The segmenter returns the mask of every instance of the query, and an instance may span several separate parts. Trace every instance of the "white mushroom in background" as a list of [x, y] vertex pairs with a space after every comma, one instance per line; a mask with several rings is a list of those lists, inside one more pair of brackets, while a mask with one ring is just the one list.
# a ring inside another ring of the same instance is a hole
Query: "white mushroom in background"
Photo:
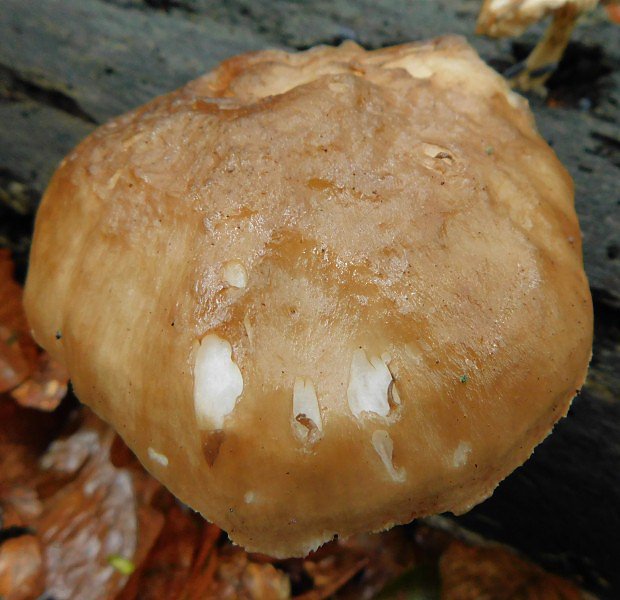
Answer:
[[533, 24], [551, 15], [551, 21], [544, 35], [527, 58], [513, 69], [512, 82], [514, 86], [524, 91], [533, 90], [539, 91], [544, 89], [544, 84], [559, 64], [578, 19], [583, 13], [593, 10], [600, 0], [484, 0], [478, 19], [476, 32], [493, 37], [510, 37], [519, 35]]

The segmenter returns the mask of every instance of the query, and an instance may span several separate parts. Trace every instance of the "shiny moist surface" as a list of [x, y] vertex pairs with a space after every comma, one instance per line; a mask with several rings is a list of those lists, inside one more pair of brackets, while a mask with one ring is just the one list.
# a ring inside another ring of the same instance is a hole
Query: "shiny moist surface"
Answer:
[[[446, 510], [461, 512], [490, 495], [497, 483], [523, 462], [565, 412], [584, 379], [591, 350], [592, 314], [570, 177], [536, 131], [527, 105], [458, 38], [443, 39], [367, 52], [352, 43], [295, 54], [268, 51], [236, 57], [183, 88], [102, 126], [63, 161], [46, 192], [37, 219], [26, 296], [27, 312], [37, 340], [69, 368], [78, 397], [113, 424], [149, 470], [183, 500], [247, 548], [278, 556], [302, 555], [333, 536], [378, 529]], [[231, 375], [227, 389], [215, 374]]]

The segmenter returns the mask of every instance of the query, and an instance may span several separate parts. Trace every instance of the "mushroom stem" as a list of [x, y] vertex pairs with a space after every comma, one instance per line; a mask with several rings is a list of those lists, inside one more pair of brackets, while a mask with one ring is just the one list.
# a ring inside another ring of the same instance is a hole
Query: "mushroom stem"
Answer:
[[553, 13], [552, 20], [544, 35], [524, 62], [524, 68], [519, 70], [510, 80], [511, 86], [524, 91], [534, 91], [541, 94], [545, 93], [544, 85], [557, 67], [566, 49], [580, 12], [574, 4], [568, 3]]

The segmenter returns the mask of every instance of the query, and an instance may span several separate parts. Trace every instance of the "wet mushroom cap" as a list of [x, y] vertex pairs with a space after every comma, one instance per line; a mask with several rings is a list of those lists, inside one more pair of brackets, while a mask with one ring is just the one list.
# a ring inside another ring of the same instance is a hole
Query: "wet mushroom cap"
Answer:
[[524, 461], [562, 415], [584, 380], [591, 349], [592, 314], [570, 177], [536, 131], [526, 103], [459, 38], [440, 39], [368, 52], [351, 43], [294, 54], [270, 50], [233, 58], [203, 77], [99, 128], [62, 162], [47, 191], [37, 216], [25, 304], [35, 338], [69, 369], [77, 396], [115, 427], [150, 472], [183, 501], [226, 530], [235, 543], [278, 557], [302, 555], [335, 536], [384, 528], [443, 511], [463, 512], [490, 495], [498, 482]]

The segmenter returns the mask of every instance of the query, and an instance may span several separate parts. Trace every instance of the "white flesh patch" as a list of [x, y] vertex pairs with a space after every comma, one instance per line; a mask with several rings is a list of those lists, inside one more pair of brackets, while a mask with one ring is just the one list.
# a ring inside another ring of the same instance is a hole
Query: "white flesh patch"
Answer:
[[422, 149], [425, 155], [431, 158], [442, 159], [452, 162], [453, 158], [450, 152], [447, 148], [439, 146], [434, 144], [426, 143], [422, 143]]
[[393, 442], [388, 432], [384, 430], [375, 430], [372, 435], [372, 443], [375, 450], [381, 459], [389, 474], [394, 481], [403, 482], [406, 478], [406, 474], [403, 468], [396, 469], [393, 464]]
[[247, 491], [244, 495], [244, 500], [246, 504], [250, 504], [256, 501], [256, 495], [254, 491]]
[[419, 59], [409, 56], [405, 56], [405, 57], [386, 63], [384, 67], [393, 69], [396, 68], [401, 68], [406, 70], [412, 77], [420, 79], [426, 79], [430, 77], [434, 74], [433, 70], [428, 66], [419, 61]]
[[395, 384], [396, 383], [392, 384], [390, 392], [391, 392], [392, 401], [393, 401], [395, 405], [401, 405], [401, 400], [397, 389]]
[[316, 434], [322, 431], [322, 421], [317, 396], [312, 381], [309, 379], [299, 377], [295, 379], [293, 391], [293, 421], [296, 435], [302, 440], [306, 440], [316, 436]]
[[214, 334], [209, 334], [202, 339], [195, 355], [194, 382], [194, 403], [197, 420], [200, 428], [216, 430], [223, 428], [225, 417], [232, 412], [239, 397], [243, 390], [243, 380], [240, 370], [232, 358], [232, 348], [228, 342]]
[[247, 272], [242, 263], [236, 260], [235, 260], [225, 262], [222, 268], [222, 273], [224, 280], [229, 286], [241, 289], [247, 287], [248, 276]]
[[164, 467], [167, 467], [169, 462], [167, 456], [163, 454], [158, 452], [151, 447], [149, 447], [147, 451], [149, 457], [152, 461], [157, 463]]
[[454, 468], [458, 468], [465, 465], [468, 461], [469, 455], [472, 450], [471, 445], [466, 442], [461, 441], [455, 450], [453, 456], [453, 464]]
[[379, 357], [372, 357], [369, 361], [364, 350], [358, 349], [353, 354], [350, 371], [350, 376], [347, 391], [348, 404], [355, 417], [359, 418], [363, 412], [372, 412], [382, 416], [388, 416], [390, 409], [388, 398], [388, 392], [392, 379], [392, 375], [384, 362]]

